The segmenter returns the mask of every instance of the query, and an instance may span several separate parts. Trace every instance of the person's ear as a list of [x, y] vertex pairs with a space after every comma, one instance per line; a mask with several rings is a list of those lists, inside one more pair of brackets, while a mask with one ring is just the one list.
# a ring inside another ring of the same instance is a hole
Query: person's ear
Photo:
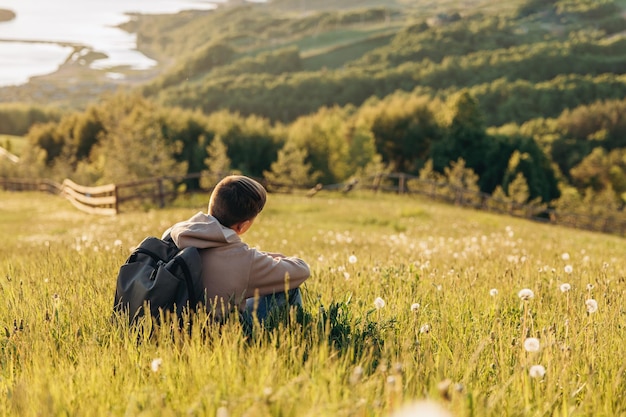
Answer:
[[239, 235], [243, 234], [249, 229], [252, 224], [252, 220], [246, 220], [241, 222], [234, 224], [233, 226], [233, 230]]

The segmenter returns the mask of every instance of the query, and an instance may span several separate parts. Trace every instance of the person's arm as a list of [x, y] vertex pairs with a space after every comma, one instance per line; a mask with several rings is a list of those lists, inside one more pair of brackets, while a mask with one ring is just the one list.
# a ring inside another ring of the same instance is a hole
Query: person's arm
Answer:
[[310, 269], [306, 262], [299, 258], [286, 256], [282, 254], [256, 251], [252, 262], [248, 287], [248, 297], [254, 296], [256, 292], [261, 296], [270, 294], [283, 292], [287, 289], [298, 288], [310, 275]]

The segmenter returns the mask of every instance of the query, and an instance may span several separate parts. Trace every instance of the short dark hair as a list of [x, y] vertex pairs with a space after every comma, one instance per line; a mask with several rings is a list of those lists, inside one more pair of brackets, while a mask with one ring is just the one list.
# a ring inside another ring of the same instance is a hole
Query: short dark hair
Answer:
[[245, 176], [237, 175], [231, 175], [222, 179], [216, 186], [212, 193], [209, 204], [208, 210], [209, 214], [217, 219], [223, 226], [230, 227], [238, 223], [248, 220], [254, 219], [262, 210], [266, 202], [266, 190], [260, 183], [253, 179]]

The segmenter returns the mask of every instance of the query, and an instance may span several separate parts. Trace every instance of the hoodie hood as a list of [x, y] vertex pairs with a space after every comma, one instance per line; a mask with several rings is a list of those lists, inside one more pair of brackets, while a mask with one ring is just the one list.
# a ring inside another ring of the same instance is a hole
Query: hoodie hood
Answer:
[[164, 237], [168, 232], [175, 243], [179, 248], [194, 247], [202, 249], [219, 247], [242, 241], [235, 231], [222, 225], [213, 217], [204, 213], [199, 212], [188, 220], [174, 224], [171, 228], [164, 233]]

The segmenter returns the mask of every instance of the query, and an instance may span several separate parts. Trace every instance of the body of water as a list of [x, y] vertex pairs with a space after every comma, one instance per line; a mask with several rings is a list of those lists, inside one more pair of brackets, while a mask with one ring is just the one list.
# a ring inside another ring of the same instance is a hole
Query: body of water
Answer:
[[155, 66], [155, 62], [136, 50], [136, 36], [114, 27], [130, 19], [125, 13], [176, 13], [182, 10], [200, 10], [213, 9], [220, 0], [205, 1], [201, 0], [68, 0], [0, 0], [0, 9], [8, 9], [15, 12], [17, 16], [14, 20], [0, 23], [0, 86], [17, 85], [28, 82], [30, 77], [54, 72], [69, 57], [73, 50], [68, 44], [77, 44], [84, 45], [94, 51], [106, 54], [108, 58], [94, 61], [92, 67], [102, 69], [123, 65], [140, 70]]

